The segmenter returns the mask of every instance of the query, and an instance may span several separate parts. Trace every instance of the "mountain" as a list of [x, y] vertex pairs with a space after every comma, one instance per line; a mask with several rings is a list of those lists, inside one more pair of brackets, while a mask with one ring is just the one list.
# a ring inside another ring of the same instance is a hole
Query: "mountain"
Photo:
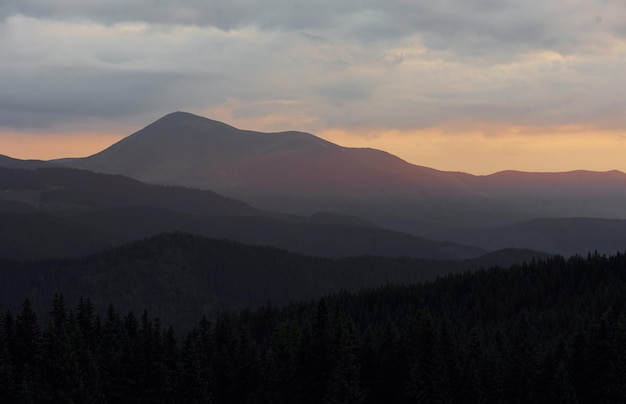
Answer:
[[230, 198], [224, 197], [208, 190], [197, 190], [180, 187], [148, 185], [124, 176], [99, 174], [81, 170], [53, 167], [27, 170], [0, 168], [0, 189], [2, 193], [1, 199], [5, 201], [14, 201], [28, 204], [40, 210], [61, 212], [84, 208], [119, 206], [144, 206], [175, 210], [196, 214], [253, 215], [262, 213], [247, 204]]
[[121, 174], [151, 183], [180, 185], [211, 190], [246, 201], [261, 208], [284, 212], [309, 215], [319, 211], [328, 211], [363, 217], [379, 225], [426, 236], [436, 235], [446, 225], [469, 222], [473, 223], [479, 212], [489, 211], [491, 220], [499, 224], [502, 216], [506, 217], [505, 223], [526, 217], [465, 190], [468, 175], [460, 173], [448, 173], [409, 164], [394, 156], [378, 150], [345, 148], [303, 132], [261, 133], [237, 129], [222, 123], [182, 112], [175, 112], [160, 119], [98, 154], [86, 158], [58, 161], [62, 165], [95, 171]]
[[52, 216], [39, 214], [9, 213], [0, 213], [0, 257], [7, 259], [27, 259], [31, 260], [58, 257], [86, 255], [95, 253], [113, 245], [121, 244], [124, 240], [110, 234], [76, 223]]
[[45, 161], [39, 160], [22, 160], [13, 158], [0, 154], [0, 167], [10, 168], [29, 169], [40, 168], [53, 165]]
[[[182, 112], [175, 112], [162, 118], [99, 153], [83, 159], [63, 160], [65, 165], [97, 171], [118, 173], [149, 182], [176, 184], [207, 189], [226, 194], [265, 190], [290, 195], [297, 193], [316, 195], [320, 192], [333, 192], [358, 195], [365, 191], [374, 193], [397, 192], [419, 193], [430, 190], [448, 193], [457, 193], [453, 185], [456, 181], [443, 173], [427, 168], [408, 165], [396, 157], [378, 150], [344, 148], [304, 132], [261, 133], [237, 129], [223, 123]], [[405, 189], [407, 180], [420, 188], [410, 190]]]
[[539, 217], [547, 217], [554, 216], [563, 218], [576, 217], [591, 217], [611, 219], [626, 219], [626, 174], [619, 171], [596, 172], [581, 170], [558, 173], [529, 173], [514, 171], [505, 171], [473, 179], [473, 189], [485, 196], [491, 198], [495, 198], [508, 204], [532, 213]]
[[626, 250], [626, 220], [619, 220], [584, 218], [546, 218], [527, 221], [497, 228], [468, 232], [461, 240], [471, 241], [490, 250], [497, 250], [510, 247], [535, 249], [565, 256], [580, 255], [585, 256], [589, 253], [597, 252], [601, 254], [611, 255]]
[[342, 290], [356, 291], [366, 287], [375, 287], [391, 284], [405, 284], [434, 279], [445, 274], [479, 268], [482, 261], [438, 261], [402, 258], [364, 257], [333, 259], [301, 255], [270, 247], [255, 246], [179, 233], [160, 235], [121, 246], [89, 257], [28, 262], [15, 262], [0, 260], [0, 294], [3, 306], [16, 310], [27, 294], [36, 305], [47, 306], [55, 292], [64, 293], [69, 302], [77, 301], [80, 296], [89, 296], [97, 307], [105, 307], [109, 303], [140, 313], [145, 309], [161, 318], [164, 324], [192, 324], [203, 314], [214, 316], [219, 309], [257, 306], [271, 301], [276, 304], [316, 297]]
[[437, 242], [407, 234], [382, 228], [354, 217], [329, 213], [319, 213], [309, 217], [277, 214], [254, 208], [245, 203], [221, 196], [211, 191], [169, 186], [149, 185], [126, 177], [65, 168], [48, 168], [25, 170], [0, 168], [0, 257], [16, 259], [48, 258], [89, 254], [123, 243], [166, 232], [179, 231], [261, 245], [269, 245], [300, 253], [331, 257], [364, 255], [405, 256], [438, 259], [471, 258], [485, 253], [483, 249], [452, 243]]
[[308, 215], [321, 211], [352, 215], [382, 226], [434, 239], [456, 240], [459, 232], [474, 229], [494, 228], [543, 217], [592, 217], [626, 219], [626, 174], [617, 171], [605, 172], [532, 173], [502, 172], [487, 176], [476, 176], [455, 172], [445, 172], [411, 164], [381, 150], [342, 147], [307, 133], [297, 132], [262, 133], [238, 129], [220, 122], [182, 112], [175, 112], [160, 119], [99, 153], [86, 158], [59, 160], [56, 164], [102, 172], [126, 175], [150, 183], [179, 185], [212, 190], [268, 210]]

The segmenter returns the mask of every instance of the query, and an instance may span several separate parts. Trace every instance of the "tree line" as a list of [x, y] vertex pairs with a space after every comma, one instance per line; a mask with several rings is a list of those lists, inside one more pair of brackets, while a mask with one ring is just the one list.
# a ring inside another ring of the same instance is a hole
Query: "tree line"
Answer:
[[202, 317], [192, 329], [180, 334], [146, 312], [121, 314], [112, 304], [100, 314], [88, 298], [81, 298], [75, 306], [69, 308], [62, 294], [56, 294], [45, 317], [38, 319], [28, 298], [16, 314], [6, 311], [0, 320], [0, 402], [118, 402], [307, 403], [434, 403], [457, 402], [480, 403], [593, 403], [626, 402], [626, 254], [607, 257], [592, 253], [588, 257], [555, 257], [512, 267], [449, 275], [436, 281], [404, 286], [387, 286], [354, 293], [346, 292], [282, 307], [267, 304], [255, 310], [223, 311], [215, 318]]

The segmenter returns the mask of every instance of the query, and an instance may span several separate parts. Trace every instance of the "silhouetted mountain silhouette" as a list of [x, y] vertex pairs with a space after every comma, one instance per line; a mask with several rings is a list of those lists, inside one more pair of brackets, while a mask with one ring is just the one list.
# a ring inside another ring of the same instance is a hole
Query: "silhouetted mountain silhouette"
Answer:
[[426, 237], [440, 239], [455, 239], [460, 231], [509, 225], [521, 221], [545, 217], [589, 217], [626, 219], [626, 175], [618, 171], [604, 172], [576, 171], [564, 173], [525, 173], [509, 171], [486, 176], [477, 176], [455, 172], [445, 172], [411, 164], [384, 151], [343, 147], [303, 132], [262, 133], [238, 129], [220, 122], [182, 112], [177, 112], [165, 116], [107, 149], [90, 157], [62, 161], [69, 166], [125, 175], [152, 183], [173, 184], [213, 190], [222, 194], [240, 199], [260, 208], [306, 215], [321, 211], [328, 211], [358, 216], [377, 224]]
[[65, 168], [54, 167], [30, 170], [0, 168], [0, 258], [47, 258], [91, 253], [121, 243], [165, 232], [180, 231], [256, 244], [280, 247], [296, 252], [333, 257], [361, 255], [406, 256], [442, 259], [475, 257], [485, 251], [481, 249], [450, 243], [437, 242], [398, 232], [380, 228], [357, 218], [327, 213], [304, 217], [276, 214], [256, 209], [242, 202], [219, 195], [211, 191], [168, 186], [149, 185], [126, 177]]

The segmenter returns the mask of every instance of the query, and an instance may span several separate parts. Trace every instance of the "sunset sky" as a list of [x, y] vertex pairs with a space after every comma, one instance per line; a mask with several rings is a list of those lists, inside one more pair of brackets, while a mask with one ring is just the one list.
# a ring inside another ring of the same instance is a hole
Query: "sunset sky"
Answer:
[[188, 111], [242, 128], [263, 131], [302, 130], [343, 145], [381, 148], [416, 164], [442, 169], [484, 174], [506, 169], [533, 171], [597, 170], [626, 169], [626, 2], [622, 0], [344, 0], [340, 1], [250, 0], [132, 0], [3, 0], [0, 6], [0, 153], [14, 157], [43, 159], [90, 155], [172, 111]]

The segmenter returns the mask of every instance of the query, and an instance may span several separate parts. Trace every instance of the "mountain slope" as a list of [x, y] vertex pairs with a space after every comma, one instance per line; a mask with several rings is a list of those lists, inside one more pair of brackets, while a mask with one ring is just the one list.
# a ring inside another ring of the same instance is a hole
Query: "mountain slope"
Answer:
[[27, 293], [37, 303], [47, 306], [54, 292], [63, 292], [70, 303], [82, 296], [90, 296], [98, 307], [104, 307], [111, 302], [118, 307], [140, 312], [145, 308], [162, 319], [165, 324], [188, 324], [196, 322], [202, 314], [213, 315], [221, 308], [256, 306], [270, 301], [280, 304], [324, 295], [333, 292], [394, 284], [405, 284], [432, 279], [445, 274], [479, 267], [481, 261], [436, 261], [402, 258], [362, 257], [337, 259], [320, 258], [290, 253], [280, 249], [246, 245], [224, 240], [209, 239], [187, 234], [174, 233], [161, 235], [129, 244], [85, 258], [18, 263], [0, 260], [0, 294], [4, 307], [17, 309]]
[[380, 225], [430, 238], [446, 239], [452, 232], [445, 231], [447, 227], [481, 224], [486, 220], [481, 213], [489, 211], [489, 222], [494, 224], [509, 223], [529, 217], [467, 192], [463, 180], [468, 175], [457, 173], [446, 173], [409, 164], [394, 156], [378, 150], [345, 148], [303, 132], [262, 133], [236, 129], [225, 124], [183, 112], [171, 113], [98, 154], [86, 158], [61, 161], [63, 165], [103, 172], [123, 174], [151, 183], [174, 184], [213, 190], [269, 210], [308, 215], [320, 211], [329, 211], [363, 217]]
[[[392, 191], [413, 193], [432, 188], [447, 193], [461, 192], [452, 187], [456, 180], [441, 172], [432, 169], [410, 165], [394, 156], [378, 150], [345, 148], [303, 132], [262, 133], [237, 129], [223, 123], [182, 112], [175, 112], [162, 118], [99, 153], [84, 159], [63, 160], [63, 164], [97, 171], [123, 174], [149, 182], [170, 183], [209, 189], [228, 194], [263, 189], [284, 193], [303, 192], [307, 194], [334, 191], [343, 193]], [[407, 181], [423, 189], [409, 190], [404, 188]]]
[[132, 179], [120, 176], [98, 174], [87, 171], [53, 167], [30, 170], [23, 170], [0, 168], [0, 188], [3, 192], [0, 199], [26, 202], [37, 208], [49, 211], [79, 208], [114, 206], [149, 206], [201, 214], [213, 214], [248, 215], [260, 214], [259, 210], [255, 209], [244, 203], [231, 198], [227, 198], [207, 190], [195, 190], [186, 188], [149, 185]]
[[489, 198], [496, 198], [511, 205], [532, 213], [538, 217], [546, 217], [555, 216], [564, 218], [573, 217], [593, 217], [611, 219], [626, 219], [626, 174], [619, 171], [596, 172], [583, 170], [577, 170], [568, 172], [556, 173], [529, 173], [514, 171], [505, 171], [482, 177], [476, 177], [472, 180], [474, 189]]
[[490, 250], [496, 250], [509, 247], [536, 249], [566, 256], [579, 255], [585, 256], [596, 251], [601, 254], [613, 254], [624, 251], [626, 247], [626, 221], [622, 220], [583, 218], [553, 218], [551, 219], [537, 219], [497, 228], [471, 232], [462, 240], [471, 241]]
[[504, 172], [486, 176], [474, 176], [462, 173], [440, 171], [411, 164], [380, 150], [342, 147], [309, 134], [300, 132], [263, 133], [241, 130], [225, 124], [183, 112], [177, 112], [165, 116], [105, 150], [88, 158], [63, 160], [56, 163], [91, 170], [126, 175], [152, 183], [181, 185], [213, 190], [242, 200], [264, 209], [308, 215], [318, 211], [329, 211], [357, 216], [386, 227], [430, 238], [455, 240], [460, 231], [503, 226], [540, 217], [594, 217], [626, 219], [626, 174], [619, 172], [522, 173], [518, 172]]
[[37, 214], [12, 213], [0, 213], [0, 258], [17, 260], [24, 259], [32, 260], [59, 257], [67, 257], [92, 254], [112, 246], [121, 244], [125, 239], [96, 229], [49, 215]]
[[[357, 219], [339, 215], [325, 214], [303, 217], [276, 214], [253, 208], [244, 203], [207, 191], [167, 186], [148, 185], [125, 177], [64, 168], [50, 168], [31, 170], [0, 169], [0, 211], [10, 216], [12, 225], [0, 227], [0, 240], [13, 247], [6, 251], [5, 257], [20, 258], [52, 258], [55, 251], [60, 255], [75, 255], [94, 252], [99, 249], [165, 232], [180, 231], [262, 245], [270, 245], [301, 253], [333, 257], [361, 255], [406, 256], [438, 259], [469, 258], [485, 253], [482, 249], [451, 243], [441, 243], [378, 227]], [[51, 240], [56, 232], [64, 236], [57, 249], [43, 240]], [[85, 240], [95, 239], [90, 248], [84, 248]], [[27, 239], [28, 234], [41, 236], [32, 240]], [[20, 232], [12, 231], [13, 227], [19, 228]], [[72, 249], [72, 239], [76, 248]]]
[[0, 167], [11, 168], [26, 169], [30, 169], [46, 167], [51, 166], [51, 164], [45, 161], [37, 160], [23, 160], [12, 158], [8, 156], [2, 155], [0, 153]]

